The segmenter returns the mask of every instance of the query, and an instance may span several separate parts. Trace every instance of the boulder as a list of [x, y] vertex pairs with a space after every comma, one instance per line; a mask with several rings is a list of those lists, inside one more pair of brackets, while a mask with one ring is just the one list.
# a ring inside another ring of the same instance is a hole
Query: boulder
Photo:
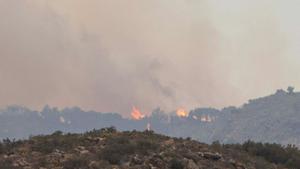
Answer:
[[203, 155], [204, 158], [217, 161], [218, 160], [222, 159], [222, 155], [218, 153], [204, 152]]
[[143, 159], [141, 158], [137, 155], [136, 155], [131, 159], [131, 163], [130, 161], [131, 165], [139, 165], [143, 163]]
[[195, 162], [193, 160], [189, 159], [187, 163], [186, 169], [199, 169], [199, 168]]

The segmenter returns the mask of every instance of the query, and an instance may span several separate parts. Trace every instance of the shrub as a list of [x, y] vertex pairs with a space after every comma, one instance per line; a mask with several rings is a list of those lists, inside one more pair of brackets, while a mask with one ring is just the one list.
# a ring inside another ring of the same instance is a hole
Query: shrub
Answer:
[[261, 158], [257, 158], [255, 161], [255, 165], [254, 163], [256, 169], [273, 169], [273, 166], [269, 163]]
[[40, 152], [47, 154], [53, 152], [53, 150], [57, 149], [62, 150], [69, 150], [83, 143], [84, 142], [84, 138], [79, 135], [73, 134], [66, 134], [64, 135], [60, 132], [56, 132], [51, 135], [47, 136], [36, 136], [31, 138], [33, 142], [33, 143], [31, 146], [32, 150]]
[[2, 143], [0, 141], [0, 154], [5, 153], [11, 152], [14, 148], [16, 148], [22, 144], [24, 142], [20, 140], [14, 140], [16, 139], [11, 140], [8, 138], [4, 139], [3, 138]]
[[214, 141], [211, 145], [212, 149], [215, 151], [221, 152], [220, 151], [222, 150], [222, 146], [219, 141]]
[[116, 133], [117, 132], [116, 127], [112, 126], [111, 127], [103, 128], [100, 130], [102, 133]]
[[128, 138], [119, 136], [118, 137], [112, 138], [109, 140], [105, 148], [100, 152], [99, 157], [102, 159], [106, 160], [112, 164], [119, 164], [123, 156], [133, 154], [135, 149], [134, 145], [130, 142]]
[[63, 135], [63, 132], [58, 130], [59, 131], [55, 131], [52, 135], [53, 136], [57, 136], [55, 137]]
[[0, 168], [3, 169], [20, 169], [22, 168], [18, 167], [13, 166], [11, 161], [7, 160], [0, 160]]
[[119, 164], [124, 158], [129, 156], [130, 155], [139, 153], [144, 155], [148, 153], [150, 151], [155, 150], [160, 146], [157, 144], [152, 140], [148, 140], [147, 138], [143, 138], [133, 139], [129, 136], [124, 135], [122, 136], [115, 136], [110, 138], [106, 144], [106, 146], [99, 154], [99, 158], [106, 160], [112, 164]]
[[91, 131], [89, 131], [83, 134], [86, 136], [96, 137], [101, 135], [102, 134], [102, 130], [98, 130], [94, 129]]
[[4, 152], [4, 146], [0, 141], [0, 154], [3, 154]]
[[170, 169], [184, 169], [184, 164], [183, 166], [182, 162], [175, 158], [171, 160], [170, 163]]
[[156, 150], [159, 146], [159, 145], [155, 143], [145, 139], [140, 139], [142, 140], [138, 140], [137, 143], [137, 148], [136, 146], [137, 151], [138, 151], [143, 154], [147, 154], [149, 150]]
[[63, 164], [63, 168], [66, 169], [86, 169], [90, 168], [88, 166], [88, 161], [86, 159], [77, 157], [78, 158], [71, 159], [67, 161]]
[[[293, 145], [283, 146], [279, 144], [273, 143], [274, 144], [266, 143], [256, 143], [252, 141], [248, 141], [241, 145], [238, 144], [224, 145], [225, 148], [231, 148], [241, 151], [239, 150], [245, 151], [249, 154], [253, 156], [261, 157], [262, 158], [269, 162], [284, 166], [291, 169], [298, 168], [300, 165], [300, 153], [299, 149], [295, 146]], [[263, 162], [259, 161], [258, 161], [257, 165], [260, 166], [264, 166]]]

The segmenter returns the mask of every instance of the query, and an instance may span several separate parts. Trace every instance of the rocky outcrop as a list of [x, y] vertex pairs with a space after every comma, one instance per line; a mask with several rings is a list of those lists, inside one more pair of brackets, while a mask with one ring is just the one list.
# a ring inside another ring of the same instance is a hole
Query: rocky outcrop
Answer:
[[[174, 138], [156, 134], [152, 132], [115, 132], [110, 130], [102, 130], [83, 135], [79, 134], [65, 134], [58, 133], [47, 136], [41, 136], [33, 137], [29, 140], [21, 141], [17, 143], [9, 143], [8, 147], [4, 147], [0, 154], [0, 168], [8, 168], [17, 169], [21, 168], [32, 169], [97, 169], [162, 169], [206, 169], [210, 168], [221, 169], [255, 169], [256, 163], [256, 158], [249, 155], [244, 152], [237, 152], [233, 149], [220, 149], [217, 151], [212, 146], [188, 139]], [[280, 167], [263, 161], [267, 168], [274, 169], [281, 169]], [[246, 157], [244, 162], [242, 158], [236, 158], [237, 153], [241, 154], [241, 157]], [[247, 166], [243, 164], [247, 161]]]

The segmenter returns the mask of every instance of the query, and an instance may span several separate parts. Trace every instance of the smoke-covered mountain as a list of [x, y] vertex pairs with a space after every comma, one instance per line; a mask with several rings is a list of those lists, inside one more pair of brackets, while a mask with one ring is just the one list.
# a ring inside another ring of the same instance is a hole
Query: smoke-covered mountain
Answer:
[[294, 144], [300, 147], [300, 93], [296, 93], [291, 90], [287, 92], [283, 90], [278, 90], [275, 94], [265, 97], [252, 100], [240, 107], [228, 107], [221, 110], [210, 108], [198, 108], [192, 111], [186, 116], [177, 116], [176, 113], [165, 113], [159, 109], [154, 110], [151, 116], [147, 116], [138, 120], [124, 118], [120, 115], [116, 113], [102, 113], [91, 111], [84, 111], [79, 108], [68, 108], [61, 110], [47, 106], [40, 112], [31, 110], [27, 108], [19, 106], [10, 106], [0, 111], [0, 138], [26, 138], [31, 135], [44, 134], [48, 134], [58, 130], [65, 132], [84, 132], [96, 128], [96, 129], [105, 127], [114, 126], [121, 130], [145, 130], [147, 126], [151, 125], [151, 127], [155, 132], [177, 137], [191, 137], [207, 143], [218, 140], [225, 143], [239, 142], [243, 142], [249, 139], [256, 141], [269, 142], [274, 142], [284, 144]]

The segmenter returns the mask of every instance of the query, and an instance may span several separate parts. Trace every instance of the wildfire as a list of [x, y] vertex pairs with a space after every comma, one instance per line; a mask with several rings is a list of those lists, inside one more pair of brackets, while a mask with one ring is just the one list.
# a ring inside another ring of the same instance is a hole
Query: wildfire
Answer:
[[182, 117], [188, 117], [189, 113], [182, 108], [179, 108], [179, 110], [178, 108], [176, 112], [177, 116]]
[[139, 120], [145, 117], [145, 115], [140, 112], [136, 107], [133, 107], [131, 114], [132, 118], [135, 120]]

